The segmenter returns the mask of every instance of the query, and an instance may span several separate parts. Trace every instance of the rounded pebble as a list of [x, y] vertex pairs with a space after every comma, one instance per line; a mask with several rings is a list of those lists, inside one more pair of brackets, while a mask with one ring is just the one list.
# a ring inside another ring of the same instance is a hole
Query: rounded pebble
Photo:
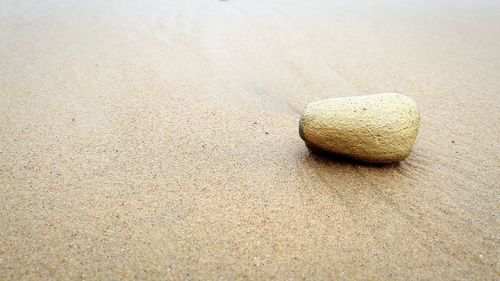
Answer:
[[420, 119], [416, 103], [409, 97], [395, 93], [383, 93], [372, 95], [335, 98], [313, 102], [307, 105], [299, 122], [299, 133], [309, 149], [327, 152], [371, 163], [378, 163], [382, 164], [399, 162], [407, 158], [411, 152], [419, 129]]

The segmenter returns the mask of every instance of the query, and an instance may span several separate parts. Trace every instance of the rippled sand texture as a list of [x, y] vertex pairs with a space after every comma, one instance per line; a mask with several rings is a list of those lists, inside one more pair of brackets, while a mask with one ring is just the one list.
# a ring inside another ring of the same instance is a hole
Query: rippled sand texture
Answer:
[[[494, 280], [499, 278], [500, 150], [500, 5], [490, 1], [371, 1], [359, 2], [260, 0], [192, 1], [0, 1], [0, 275], [3, 280], [62, 280], [283, 279], [305, 279]], [[310, 155], [298, 134], [298, 116], [306, 103], [323, 98], [381, 92], [400, 92], [415, 99], [421, 111], [421, 128], [414, 151], [401, 165], [378, 167]]]

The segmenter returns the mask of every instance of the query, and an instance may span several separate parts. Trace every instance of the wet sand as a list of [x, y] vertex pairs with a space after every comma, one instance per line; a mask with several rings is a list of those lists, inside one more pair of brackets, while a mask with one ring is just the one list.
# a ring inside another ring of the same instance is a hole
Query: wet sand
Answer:
[[[500, 5], [490, 1], [370, 1], [238, 1], [0, 1], [0, 230], [0, 280], [195, 280], [234, 279], [329, 280], [333, 279], [494, 280], [499, 278], [500, 88]], [[421, 128], [411, 157], [398, 165], [374, 166], [309, 154], [298, 134], [298, 118], [305, 104], [317, 99], [395, 91], [412, 97], [420, 106]]]

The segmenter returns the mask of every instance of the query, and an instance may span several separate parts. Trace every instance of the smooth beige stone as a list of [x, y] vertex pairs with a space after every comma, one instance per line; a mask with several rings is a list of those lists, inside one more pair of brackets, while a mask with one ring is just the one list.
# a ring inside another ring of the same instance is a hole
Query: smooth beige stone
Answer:
[[299, 134], [310, 150], [321, 150], [363, 161], [373, 163], [392, 163], [401, 161], [407, 158], [411, 152], [418, 132], [420, 119], [416, 103], [409, 97], [395, 93], [385, 93], [372, 95], [335, 98], [322, 100], [310, 103], [306, 107], [299, 123]]

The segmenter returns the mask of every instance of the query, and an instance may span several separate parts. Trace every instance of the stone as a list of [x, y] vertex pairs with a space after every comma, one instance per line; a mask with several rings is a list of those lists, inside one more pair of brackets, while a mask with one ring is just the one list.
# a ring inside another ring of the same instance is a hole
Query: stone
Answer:
[[420, 119], [416, 103], [409, 97], [395, 93], [384, 93], [371, 95], [334, 98], [312, 102], [307, 105], [299, 122], [299, 133], [308, 148], [314, 151], [324, 151], [338, 155], [370, 163], [382, 164], [399, 162], [407, 158], [411, 152], [419, 129]]

